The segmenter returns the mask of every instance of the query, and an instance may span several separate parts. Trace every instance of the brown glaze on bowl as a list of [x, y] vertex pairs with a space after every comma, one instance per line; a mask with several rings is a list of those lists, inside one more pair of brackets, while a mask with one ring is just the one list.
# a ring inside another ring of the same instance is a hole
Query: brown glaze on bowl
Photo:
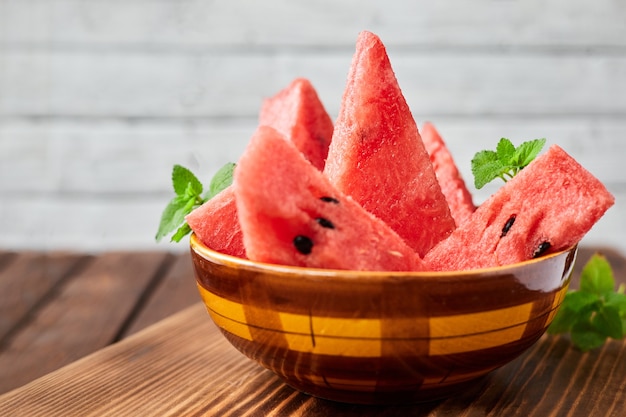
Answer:
[[199, 291], [212, 319], [235, 348], [281, 377], [292, 387], [315, 396], [343, 402], [376, 404], [424, 401], [450, 396], [474, 383], [479, 378], [514, 359], [538, 340], [551, 322], [567, 290], [576, 253], [576, 247], [538, 259], [504, 267], [462, 272], [402, 273], [325, 270], [264, 264], [241, 259], [209, 250], [193, 235], [190, 244]]

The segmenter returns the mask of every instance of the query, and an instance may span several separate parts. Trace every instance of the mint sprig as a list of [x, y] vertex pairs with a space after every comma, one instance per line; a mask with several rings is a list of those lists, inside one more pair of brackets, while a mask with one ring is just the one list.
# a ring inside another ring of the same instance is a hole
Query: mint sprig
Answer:
[[495, 151], [489, 150], [485, 150], [477, 152], [471, 162], [471, 167], [474, 178], [475, 188], [480, 189], [488, 183], [497, 178], [501, 178], [505, 182], [512, 178], [521, 170], [529, 164], [539, 153], [545, 144], [546, 139], [537, 139], [524, 142], [516, 148], [508, 138], [501, 138]]
[[155, 238], [157, 242], [161, 241], [164, 237], [174, 232], [171, 238], [171, 242], [179, 242], [185, 236], [191, 232], [191, 229], [185, 220], [185, 216], [204, 203], [232, 184], [233, 174], [235, 167], [235, 163], [228, 163], [217, 171], [210, 182], [208, 191], [203, 195], [204, 189], [202, 184], [194, 174], [188, 169], [180, 165], [174, 165], [172, 173], [172, 183], [174, 191], [176, 195], [167, 205], [162, 214], [157, 233]]
[[232, 163], [227, 163], [218, 170], [214, 175], [211, 180], [209, 185], [209, 189], [203, 198], [207, 201], [232, 184], [234, 171], [236, 164]]
[[581, 274], [579, 290], [572, 290], [568, 291], [558, 312], [548, 329], [548, 333], [553, 334], [570, 333], [572, 343], [583, 352], [599, 347], [609, 339], [621, 339], [626, 337], [626, 286], [622, 284], [615, 291], [615, 283], [613, 273], [610, 265], [605, 256], [595, 253], [583, 268]]

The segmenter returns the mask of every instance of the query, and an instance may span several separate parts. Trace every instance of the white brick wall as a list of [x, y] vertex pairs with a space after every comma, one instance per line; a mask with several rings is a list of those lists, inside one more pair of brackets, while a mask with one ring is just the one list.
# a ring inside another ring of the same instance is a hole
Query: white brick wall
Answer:
[[626, 3], [612, 0], [490, 1], [310, 1], [90, 0], [0, 0], [0, 248], [84, 249], [89, 250], [154, 248], [184, 250], [184, 245], [155, 244], [153, 238], [162, 208], [170, 198], [169, 179], [172, 164], [182, 163], [208, 179], [223, 163], [237, 159], [254, 128], [260, 101], [287, 85], [295, 76], [310, 78], [331, 114], [336, 116], [357, 33], [365, 28], [378, 34], [387, 46], [391, 61], [418, 124], [431, 119], [443, 134], [468, 179], [470, 158], [476, 150], [494, 145], [502, 135], [518, 141], [540, 137], [561, 145], [616, 193], [617, 203], [586, 237], [584, 243], [616, 246], [626, 253], [626, 175], [622, 166], [626, 145]]

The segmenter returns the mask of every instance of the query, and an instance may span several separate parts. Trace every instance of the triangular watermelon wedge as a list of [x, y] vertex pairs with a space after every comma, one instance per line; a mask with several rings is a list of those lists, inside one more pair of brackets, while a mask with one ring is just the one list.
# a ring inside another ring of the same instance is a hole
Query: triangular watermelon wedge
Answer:
[[310, 81], [304, 78], [297, 78], [287, 87], [272, 97], [264, 100], [259, 117], [259, 125], [266, 125], [274, 128], [291, 140], [310, 162], [320, 170], [324, 168], [333, 131], [333, 121], [325, 109], [316, 91]]
[[246, 258], [241, 229], [238, 222], [238, 218], [236, 209], [234, 189], [231, 185], [216, 195], [208, 201], [188, 214], [185, 219], [200, 241], [208, 247], [219, 252], [238, 257]]
[[614, 203], [614, 198], [602, 183], [557, 145], [553, 145], [547, 152], [537, 158], [478, 207], [470, 219], [454, 231], [452, 235], [432, 249], [424, 259], [431, 270], [461, 270], [482, 268], [516, 263], [576, 245], [582, 238]]
[[341, 192], [351, 196], [366, 209], [384, 221], [422, 256], [433, 246], [451, 233], [455, 226], [454, 222], [406, 100], [402, 94], [383, 44], [376, 35], [366, 31], [359, 35], [331, 144], [324, 172]]
[[[319, 169], [323, 169], [333, 131], [333, 122], [323, 106], [312, 84], [304, 78], [297, 78], [287, 87], [262, 103], [259, 119], [260, 124], [274, 127], [281, 132]], [[228, 188], [195, 210], [186, 217], [187, 222], [200, 241], [211, 249], [227, 254], [246, 258], [241, 229], [239, 225], [233, 188]]]
[[449, 207], [451, 214], [455, 221], [457, 226], [465, 222], [471, 215], [475, 209], [472, 197], [446, 144], [432, 123], [426, 121], [420, 131], [422, 140], [429, 155], [438, 180]]
[[424, 269], [422, 260], [404, 241], [383, 222], [369, 213], [353, 200], [337, 190], [322, 173], [308, 161], [295, 147], [273, 128], [261, 126], [252, 137], [238, 164], [234, 181], [237, 208], [248, 259], [275, 264], [331, 269], [404, 271]]

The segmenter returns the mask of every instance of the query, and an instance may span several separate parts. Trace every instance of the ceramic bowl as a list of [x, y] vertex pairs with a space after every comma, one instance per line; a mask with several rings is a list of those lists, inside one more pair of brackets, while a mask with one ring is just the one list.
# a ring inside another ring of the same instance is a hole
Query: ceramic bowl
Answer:
[[315, 396], [336, 401], [366, 404], [402, 403], [433, 400], [451, 396], [475, 383], [477, 379], [513, 360], [537, 341], [551, 322], [567, 290], [576, 254], [576, 247], [537, 259], [504, 267], [470, 271], [429, 273], [367, 272], [314, 269], [266, 264], [240, 259], [210, 250], [192, 236], [190, 246], [199, 291], [212, 319], [233, 346], [247, 356], [275, 373], [296, 389]]

